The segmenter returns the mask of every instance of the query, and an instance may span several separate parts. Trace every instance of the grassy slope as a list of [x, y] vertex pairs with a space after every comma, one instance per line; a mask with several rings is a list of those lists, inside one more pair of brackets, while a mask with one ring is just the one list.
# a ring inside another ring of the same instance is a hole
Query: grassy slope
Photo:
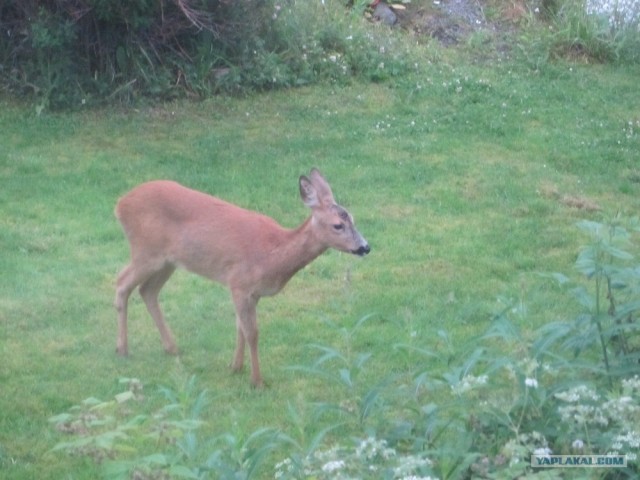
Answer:
[[[149, 393], [181, 376], [198, 375], [200, 385], [213, 391], [205, 436], [230, 431], [243, 436], [265, 425], [293, 431], [286, 407], [289, 401], [303, 409], [311, 401], [334, 401], [345, 393], [284, 367], [309, 364], [316, 355], [309, 343], [329, 344], [343, 351], [374, 353], [362, 380], [364, 386], [392, 372], [410, 372], [421, 359], [392, 348], [394, 344], [409, 343], [446, 353], [435, 332], [446, 328], [457, 343], [485, 329], [498, 296], [531, 298], [530, 328], [552, 320], [572, 307], [554, 301], [561, 298], [552, 286], [538, 280], [535, 271], [569, 271], [582, 240], [574, 226], [577, 218], [603, 218], [619, 210], [633, 216], [639, 208], [638, 155], [640, 132], [629, 130], [628, 122], [638, 122], [637, 69], [563, 65], [549, 66], [537, 75], [514, 67], [438, 66], [391, 85], [309, 88], [233, 100], [220, 100], [127, 112], [94, 112], [34, 117], [30, 111], [5, 103], [0, 110], [0, 251], [0, 309], [2, 361], [0, 365], [0, 476], [15, 478], [95, 478], [94, 466], [84, 460], [45, 454], [61, 437], [47, 425], [47, 418], [92, 395], [106, 400], [119, 391], [118, 377], [139, 377]], [[115, 314], [112, 303], [114, 277], [127, 260], [127, 247], [112, 212], [117, 197], [136, 184], [152, 178], [171, 178], [273, 216], [286, 226], [296, 226], [307, 214], [297, 195], [297, 176], [318, 165], [332, 184], [336, 198], [350, 209], [373, 251], [364, 261], [331, 251], [299, 274], [279, 297], [263, 300], [259, 308], [263, 370], [270, 388], [263, 392], [250, 391], [247, 374], [234, 376], [227, 369], [234, 346], [233, 310], [225, 290], [180, 272], [167, 286], [162, 302], [183, 353], [178, 360], [164, 355], [156, 330], [138, 298], [133, 299], [130, 315], [130, 359], [115, 357]], [[563, 195], [588, 198], [602, 207], [602, 212], [590, 212], [565, 205]], [[376, 314], [351, 337], [329, 323], [348, 328], [367, 313]]]

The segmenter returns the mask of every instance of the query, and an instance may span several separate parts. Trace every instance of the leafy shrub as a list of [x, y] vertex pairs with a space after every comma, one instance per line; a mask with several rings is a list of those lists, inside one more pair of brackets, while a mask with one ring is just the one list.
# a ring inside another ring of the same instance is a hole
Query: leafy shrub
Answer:
[[210, 400], [209, 391], [197, 389], [197, 379], [193, 376], [186, 380], [177, 379], [175, 388], [161, 387], [159, 392], [164, 399], [164, 405], [149, 414], [143, 412], [147, 411], [151, 402], [143, 394], [143, 384], [137, 379], [122, 378], [119, 382], [127, 388], [107, 402], [91, 397], [72, 407], [66, 412], [48, 419], [55, 429], [71, 438], [55, 445], [50, 453], [62, 452], [91, 459], [102, 466], [105, 478], [120, 479], [218, 478], [225, 479], [250, 478], [264, 459], [265, 455], [281, 445], [291, 442], [289, 438], [275, 430], [267, 428], [260, 429], [245, 437], [228, 432], [216, 437], [203, 440], [196, 434], [203, 423], [203, 410]]
[[0, 39], [0, 79], [5, 89], [18, 94], [39, 99], [40, 109], [78, 107], [85, 104], [117, 100], [128, 103], [143, 97], [167, 99], [179, 96], [205, 96], [219, 91], [238, 92], [246, 90], [280, 88], [323, 81], [342, 82], [356, 76], [378, 80], [403, 73], [411, 63], [405, 58], [408, 52], [388, 29], [376, 29], [359, 15], [347, 15], [344, 6], [338, 1], [314, 2], [269, 1], [254, 0], [243, 2], [196, 0], [178, 0], [170, 2], [79, 0], [70, 3], [58, 0], [53, 2], [5, 3], [0, 8], [6, 32]]
[[431, 462], [425, 457], [424, 453], [416, 455], [402, 454], [389, 447], [386, 441], [371, 436], [357, 441], [352, 445], [336, 445], [326, 450], [316, 450], [304, 457], [287, 458], [276, 464], [274, 479], [292, 479], [309, 478], [346, 480], [356, 478], [418, 480], [431, 480], [432, 476], [425, 476], [430, 470]]
[[[456, 348], [445, 330], [438, 331], [438, 337], [446, 347], [445, 353], [411, 345], [396, 345], [396, 349], [408, 350], [425, 358], [425, 366], [412, 371], [409, 378], [399, 375], [385, 388], [363, 386], [359, 396], [350, 381], [347, 400], [357, 408], [342, 409], [342, 419], [349, 419], [353, 412], [371, 411], [372, 398], [376, 399], [375, 409], [385, 415], [358, 415], [360, 428], [401, 456], [429, 459], [424, 471], [440, 478], [527, 478], [535, 473], [530, 464], [531, 454], [627, 454], [630, 467], [626, 470], [592, 472], [592, 478], [633, 478], [637, 473], [637, 457], [640, 446], [640, 379], [636, 374], [640, 348], [637, 321], [640, 304], [637, 300], [640, 272], [629, 250], [633, 249], [630, 230], [638, 230], [634, 221], [625, 229], [620, 218], [615, 218], [610, 223], [580, 222], [579, 227], [589, 233], [591, 240], [578, 257], [575, 268], [592, 283], [592, 290], [562, 274], [542, 275], [559, 281], [569, 296], [577, 299], [580, 311], [574, 319], [551, 323], [536, 332], [522, 331], [530, 309], [523, 298], [505, 302], [505, 308], [498, 312], [485, 333]], [[367, 364], [356, 359], [369, 358], [366, 354], [342, 354], [329, 347], [316, 347], [322, 354], [312, 367], [299, 369], [333, 383], [355, 377], [349, 372], [361, 372]], [[346, 472], [358, 468], [359, 460], [346, 442], [328, 449], [317, 445], [318, 459], [309, 454], [296, 463], [289, 459], [278, 465], [277, 472], [284, 474], [295, 465], [301, 470], [315, 464], [314, 474], [319, 476], [323, 466]], [[563, 478], [565, 473], [557, 470], [547, 473], [550, 478]], [[345, 398], [336, 401], [334, 411], [339, 411]]]
[[[124, 378], [119, 381], [128, 388], [109, 401], [102, 401], [91, 396], [65, 413], [54, 416], [50, 420], [57, 430], [71, 436], [71, 440], [58, 443], [51, 452], [65, 451], [71, 454], [88, 457], [99, 463], [105, 463], [105, 473], [112, 478], [159, 478], [162, 473], [172, 476], [194, 478], [189, 468], [184, 465], [180, 447], [189, 440], [202, 423], [199, 418], [201, 410], [206, 403], [206, 390], [195, 395], [195, 378], [192, 377], [179, 394], [167, 388], [162, 389], [167, 401], [166, 405], [150, 415], [139, 413], [145, 400], [142, 383], [137, 379]], [[131, 454], [133, 459], [128, 461], [120, 458], [124, 452]]]

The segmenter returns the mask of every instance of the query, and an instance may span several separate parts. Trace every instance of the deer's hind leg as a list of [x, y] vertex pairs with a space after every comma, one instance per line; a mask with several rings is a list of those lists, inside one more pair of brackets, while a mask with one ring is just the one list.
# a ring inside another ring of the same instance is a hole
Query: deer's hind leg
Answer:
[[[116, 349], [117, 353], [124, 356], [128, 354], [128, 336], [127, 329], [128, 301], [131, 294], [135, 288], [159, 276], [164, 270], [165, 266], [157, 267], [148, 264], [144, 269], [140, 267], [141, 262], [135, 262], [133, 261], [123, 269], [119, 275], [117, 280], [116, 287], [115, 306], [118, 313], [118, 328], [117, 345]], [[168, 278], [168, 275], [162, 282], [161, 287]], [[157, 284], [157, 279], [149, 285]], [[156, 304], [157, 302], [157, 292], [156, 294]]]
[[118, 332], [116, 349], [117, 353], [124, 356], [128, 354], [127, 314], [128, 306], [128, 301], [131, 293], [141, 282], [134, 266], [131, 262], [120, 273], [117, 280], [116, 288], [115, 305], [118, 315]]
[[139, 292], [160, 333], [165, 351], [171, 354], [177, 354], [178, 350], [174, 340], [173, 334], [166, 322], [158, 301], [159, 292], [174, 272], [176, 267], [166, 263], [161, 269], [152, 274], [140, 285]]

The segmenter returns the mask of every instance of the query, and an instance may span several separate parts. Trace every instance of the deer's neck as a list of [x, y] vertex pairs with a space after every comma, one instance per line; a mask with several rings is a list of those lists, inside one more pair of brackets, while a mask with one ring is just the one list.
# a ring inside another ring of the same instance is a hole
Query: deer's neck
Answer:
[[272, 295], [276, 293], [299, 271], [327, 250], [327, 246], [318, 240], [314, 230], [311, 216], [305, 222], [296, 229], [284, 230], [276, 248], [269, 252], [267, 261], [269, 273], [263, 295]]

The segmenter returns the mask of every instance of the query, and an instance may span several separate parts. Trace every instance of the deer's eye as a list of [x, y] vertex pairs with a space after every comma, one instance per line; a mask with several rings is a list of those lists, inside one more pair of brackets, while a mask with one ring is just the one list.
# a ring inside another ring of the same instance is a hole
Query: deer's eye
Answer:
[[333, 226], [334, 230], [339, 231], [343, 230], [344, 228], [344, 224], [334, 224]]

